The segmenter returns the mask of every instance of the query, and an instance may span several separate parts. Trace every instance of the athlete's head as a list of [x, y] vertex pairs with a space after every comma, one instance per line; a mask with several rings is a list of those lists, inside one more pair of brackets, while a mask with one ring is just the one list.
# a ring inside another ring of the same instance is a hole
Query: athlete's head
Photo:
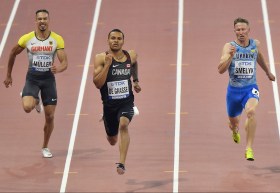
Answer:
[[110, 31], [108, 35], [108, 43], [111, 50], [115, 52], [121, 50], [124, 43], [124, 34], [121, 30], [117, 29], [114, 29]]
[[38, 29], [43, 32], [44, 30], [45, 32], [48, 28], [49, 22], [50, 17], [49, 19], [49, 12], [45, 9], [39, 9], [41, 10], [37, 10], [36, 13], [36, 24]]
[[234, 20], [234, 31], [236, 35], [238, 41], [243, 42], [247, 41], [249, 38], [250, 27], [249, 26], [249, 21], [246, 19], [239, 17]]

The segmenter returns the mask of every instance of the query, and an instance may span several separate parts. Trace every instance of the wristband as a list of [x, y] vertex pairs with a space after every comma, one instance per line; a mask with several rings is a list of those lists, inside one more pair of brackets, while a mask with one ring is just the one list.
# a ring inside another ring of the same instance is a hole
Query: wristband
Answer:
[[137, 78], [132, 81], [134, 82], [139, 82], [138, 78]]

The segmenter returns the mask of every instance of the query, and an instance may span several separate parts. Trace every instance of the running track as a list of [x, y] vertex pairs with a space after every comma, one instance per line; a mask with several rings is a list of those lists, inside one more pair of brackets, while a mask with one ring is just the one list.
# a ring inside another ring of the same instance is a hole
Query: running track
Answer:
[[[21, 0], [0, 59], [0, 70], [2, 81], [4, 80], [9, 52], [21, 35], [34, 29], [34, 10], [45, 8], [50, 11], [52, 29], [64, 37], [70, 66], [66, 72], [57, 75], [57, 83], [59, 98], [55, 120], [55, 129], [50, 142], [50, 147], [55, 157], [51, 159], [42, 159], [40, 153], [42, 138], [43, 116], [34, 113], [25, 114], [21, 108], [19, 93], [23, 87], [27, 57], [25, 53], [18, 56], [13, 73], [14, 87], [7, 89], [0, 86], [1, 92], [0, 168], [0, 192], [169, 192], [177, 191], [182, 192], [276, 192], [280, 190], [280, 150], [278, 125], [272, 85], [260, 69], [258, 75], [261, 99], [257, 115], [258, 125], [254, 147], [256, 162], [249, 162], [244, 159], [245, 132], [241, 129], [241, 145], [233, 144], [227, 125], [225, 106], [225, 92], [227, 84], [227, 75], [218, 75], [217, 67], [223, 45], [234, 38], [232, 21], [238, 16], [248, 18], [251, 23], [251, 35], [261, 41], [265, 58], [269, 58], [261, 1], [253, 0], [237, 1], [211, 0], [184, 0], [183, 5], [183, 32], [182, 47], [177, 44], [178, 30], [178, 12], [179, 2], [174, 0], [106, 0], [102, 1], [96, 31], [91, 32], [96, 5], [96, 0], [77, 0], [70, 3], [66, 0], [55, 1]], [[107, 49], [106, 41], [107, 33], [113, 28], [121, 28], [125, 34], [125, 49], [136, 49], [139, 56], [141, 93], [136, 95], [136, 104], [140, 111], [140, 116], [134, 118], [130, 126], [131, 143], [127, 160], [127, 173], [123, 176], [116, 175], [114, 163], [118, 160], [118, 147], [111, 147], [106, 140], [103, 124], [99, 122], [102, 107], [99, 93], [92, 83], [92, 59], [94, 55]], [[268, 15], [277, 77], [279, 76], [279, 35], [280, 23], [279, 2], [275, 0], [267, 0]], [[0, 38], [2, 38], [10, 16], [14, 1], [0, 0]], [[89, 64], [88, 73], [86, 73], [83, 97], [79, 94], [84, 70]], [[179, 171], [174, 166], [174, 147], [178, 142], [179, 152], [175, 158], [179, 158]], [[92, 32], [95, 34], [92, 52], [88, 53], [88, 45]], [[64, 173], [66, 160], [70, 161], [69, 173]], [[69, 144], [73, 146], [73, 155], [69, 157], [68, 150]], [[181, 80], [181, 95], [176, 88], [176, 83]], [[77, 104], [79, 96], [83, 100], [79, 111]], [[179, 138], [173, 139], [176, 132], [180, 134]], [[74, 141], [69, 140], [75, 130]], [[78, 121], [77, 128], [72, 124]], [[176, 110], [182, 114], [175, 115]], [[182, 50], [182, 58], [178, 54]], [[91, 61], [86, 63], [86, 57]], [[76, 111], [81, 114], [75, 116]]]

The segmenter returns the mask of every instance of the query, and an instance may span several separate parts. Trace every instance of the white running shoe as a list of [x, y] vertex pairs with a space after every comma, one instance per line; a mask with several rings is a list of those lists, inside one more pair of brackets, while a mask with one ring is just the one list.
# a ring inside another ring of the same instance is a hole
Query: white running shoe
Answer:
[[39, 103], [35, 105], [35, 108], [38, 113], [44, 112], [43, 111], [43, 106], [41, 97], [41, 93], [40, 91], [38, 95], [39, 99]]
[[139, 115], [139, 111], [137, 107], [135, 106], [133, 107], [134, 115], [135, 116]]
[[53, 156], [48, 148], [42, 148], [42, 154], [44, 158], [52, 158]]

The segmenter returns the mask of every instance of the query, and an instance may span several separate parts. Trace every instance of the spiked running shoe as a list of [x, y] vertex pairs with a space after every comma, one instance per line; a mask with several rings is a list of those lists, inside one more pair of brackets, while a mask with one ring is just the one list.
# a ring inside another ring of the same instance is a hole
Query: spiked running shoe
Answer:
[[125, 168], [124, 164], [120, 163], [116, 163], [117, 165], [117, 172], [119, 175], [123, 175], [125, 172]]
[[249, 161], [254, 161], [254, 154], [252, 149], [251, 148], [247, 148], [249, 149], [246, 149], [245, 156], [245, 158]]
[[232, 131], [232, 137], [234, 142], [238, 144], [240, 143], [240, 136], [239, 132], [236, 132]]

